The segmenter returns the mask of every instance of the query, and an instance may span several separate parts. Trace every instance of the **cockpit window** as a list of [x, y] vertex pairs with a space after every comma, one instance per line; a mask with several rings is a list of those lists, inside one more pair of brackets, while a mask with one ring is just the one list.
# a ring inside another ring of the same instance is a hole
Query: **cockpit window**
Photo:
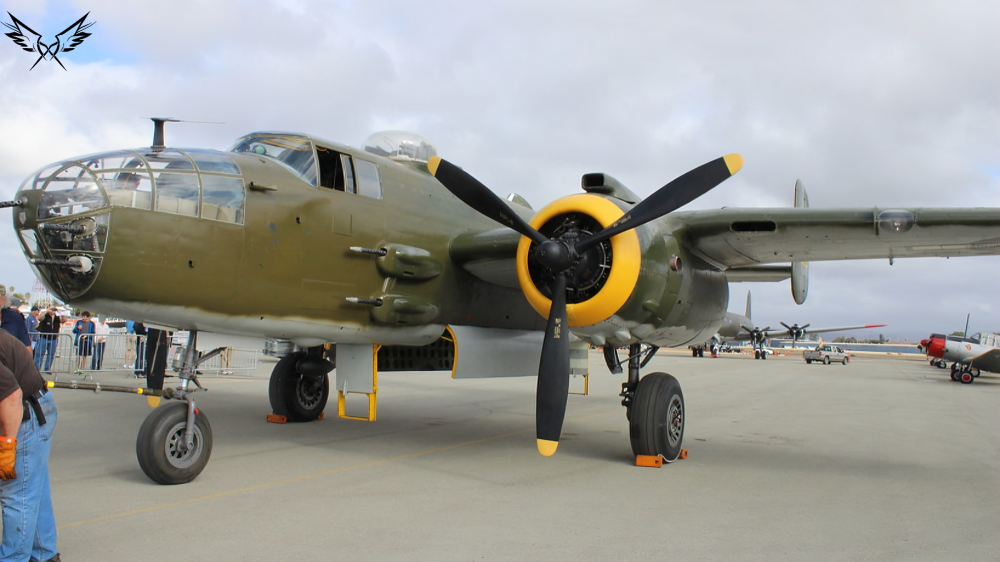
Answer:
[[198, 168], [201, 172], [239, 175], [241, 172], [231, 157], [224, 153], [212, 151], [198, 150], [185, 150], [186, 154], [193, 159]]
[[162, 150], [158, 151], [150, 151], [142, 155], [154, 172], [158, 170], [189, 171], [194, 171], [194, 165], [190, 159], [176, 150]]
[[230, 152], [252, 154], [270, 159], [281, 164], [296, 174], [311, 185], [316, 186], [317, 182], [316, 165], [312, 143], [307, 139], [298, 136], [277, 134], [253, 134], [240, 139]]

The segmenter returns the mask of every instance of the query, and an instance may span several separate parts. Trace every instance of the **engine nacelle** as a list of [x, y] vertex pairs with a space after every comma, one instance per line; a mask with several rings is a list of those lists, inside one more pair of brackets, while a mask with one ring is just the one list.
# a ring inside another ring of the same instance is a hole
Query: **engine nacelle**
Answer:
[[[640, 342], [663, 346], [685, 345], [694, 341], [703, 342], [714, 334], [725, 315], [729, 287], [723, 273], [684, 250], [658, 220], [621, 233], [586, 251], [579, 263], [567, 276], [567, 320], [574, 333], [594, 345], [623, 345]], [[618, 221], [631, 205], [618, 199], [595, 194], [581, 194], [562, 198], [543, 208], [531, 221], [531, 225], [550, 239], [584, 238]], [[551, 274], [532, 258], [533, 242], [525, 236], [517, 248], [517, 270], [519, 285], [531, 306], [542, 316], [547, 317], [551, 306]]]

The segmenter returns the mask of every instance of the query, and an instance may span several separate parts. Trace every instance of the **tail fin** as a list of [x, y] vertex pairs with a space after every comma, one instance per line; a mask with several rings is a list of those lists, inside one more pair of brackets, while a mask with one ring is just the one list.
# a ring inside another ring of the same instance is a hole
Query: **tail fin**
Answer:
[[[808, 290], [808, 262], [793, 262], [791, 265], [791, 288], [794, 301], [800, 305], [804, 303], [806, 299]], [[794, 195], [794, 208], [809, 208], [808, 195], [801, 181], [797, 179], [795, 184]]]

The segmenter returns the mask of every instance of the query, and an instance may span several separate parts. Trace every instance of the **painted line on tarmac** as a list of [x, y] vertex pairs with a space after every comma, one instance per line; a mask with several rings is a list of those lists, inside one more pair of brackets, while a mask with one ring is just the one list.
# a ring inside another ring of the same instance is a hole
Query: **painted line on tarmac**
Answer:
[[[463, 447], [506, 438], [521, 434], [533, 432], [535, 428], [531, 428], [465, 442], [386, 458], [329, 470], [227, 491], [133, 510], [89, 519], [57, 526], [57, 531], [151, 512], [255, 491], [277, 486], [301, 482], [317, 478], [345, 472], [373, 467], [398, 461], [442, 452]], [[620, 412], [620, 408], [576, 417], [566, 421], [574, 422], [594, 417]]]

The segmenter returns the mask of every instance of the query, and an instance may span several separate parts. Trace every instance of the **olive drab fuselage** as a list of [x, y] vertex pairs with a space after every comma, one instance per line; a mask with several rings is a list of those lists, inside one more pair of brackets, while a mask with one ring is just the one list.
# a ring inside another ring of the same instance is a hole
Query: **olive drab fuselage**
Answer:
[[[24, 203], [14, 214], [14, 226], [39, 279], [55, 294], [74, 306], [173, 328], [289, 339], [304, 347], [328, 342], [421, 345], [436, 341], [447, 325], [544, 330], [545, 318], [529, 304], [522, 289], [489, 281], [488, 275], [474, 275], [452, 257], [452, 242], [459, 236], [495, 230], [499, 226], [471, 210], [441, 186], [418, 159], [404, 162], [302, 135], [263, 133], [244, 137], [242, 147], [254, 140], [270, 141], [265, 150], [309, 152], [317, 169], [300, 169], [249, 148], [236, 152], [170, 150], [160, 147], [70, 159], [44, 168], [26, 180], [17, 196]], [[623, 257], [612, 267], [624, 267], [626, 259], [637, 272], [629, 285], [603, 289], [624, 293], [608, 313], [572, 329], [590, 343], [623, 345], [638, 342], [674, 346], [707, 339], [723, 319], [729, 294], [724, 273], [688, 253], [662, 220], [635, 228], [637, 254]], [[575, 210], [586, 214], [593, 199], [609, 201], [623, 211], [632, 206], [611, 194], [587, 192]]]

